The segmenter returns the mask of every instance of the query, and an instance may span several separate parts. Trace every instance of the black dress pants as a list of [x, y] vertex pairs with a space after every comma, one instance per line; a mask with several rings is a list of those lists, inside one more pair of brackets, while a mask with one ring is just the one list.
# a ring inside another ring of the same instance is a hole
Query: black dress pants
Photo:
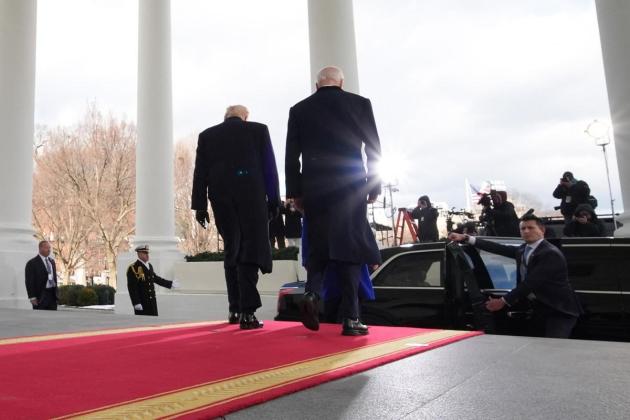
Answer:
[[44, 289], [41, 297], [38, 302], [38, 305], [34, 305], [32, 309], [39, 310], [57, 310], [57, 306], [56, 287], [48, 288]]
[[546, 315], [545, 324], [545, 337], [550, 338], [569, 338], [578, 318], [577, 317], [557, 312]]
[[259, 293], [257, 289], [258, 273], [258, 266], [251, 264], [240, 264], [235, 267], [226, 267], [225, 271], [228, 294], [229, 312], [248, 313], [253, 313], [262, 305]]
[[336, 271], [333, 277], [339, 282], [338, 286], [341, 291], [341, 299], [336, 302], [325, 302], [325, 318], [328, 323], [336, 317], [335, 308], [339, 305], [339, 313], [342, 318], [358, 319], [360, 313], [358, 296], [358, 292], [361, 275], [361, 264], [352, 263], [340, 261], [328, 261], [324, 268], [313, 272], [314, 266], [307, 272], [307, 282], [304, 290], [320, 294], [327, 269]]

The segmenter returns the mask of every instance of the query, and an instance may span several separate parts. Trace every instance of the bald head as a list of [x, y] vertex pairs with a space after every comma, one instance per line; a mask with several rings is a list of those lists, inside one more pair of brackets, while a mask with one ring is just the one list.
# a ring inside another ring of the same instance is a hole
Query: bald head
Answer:
[[234, 105], [227, 107], [224, 119], [227, 119], [233, 117], [238, 117], [245, 121], [246, 121], [249, 115], [249, 111], [248, 110], [245, 106], [241, 105]]
[[326, 86], [335, 86], [342, 87], [344, 79], [344, 75], [342, 70], [338, 67], [334, 66], [328, 66], [323, 68], [318, 72], [316, 86], [318, 88]]

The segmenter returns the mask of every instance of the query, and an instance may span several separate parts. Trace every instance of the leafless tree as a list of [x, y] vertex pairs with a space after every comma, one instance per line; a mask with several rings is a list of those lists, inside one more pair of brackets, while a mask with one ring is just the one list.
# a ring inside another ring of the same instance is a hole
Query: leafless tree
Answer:
[[180, 249], [188, 255], [192, 255], [206, 251], [218, 251], [220, 247], [220, 239], [213, 220], [211, 209], [209, 209], [211, 219], [206, 231], [198, 224], [191, 209], [191, 197], [196, 148], [195, 138], [188, 137], [177, 141], [175, 148], [175, 215], [176, 233], [180, 239]]
[[[42, 148], [46, 141], [41, 140], [35, 150], [35, 170], [33, 180], [33, 219], [39, 240], [46, 239], [51, 241], [59, 267], [60, 274], [63, 274], [63, 280], [67, 282], [69, 276], [74, 274], [75, 270], [85, 262], [86, 258], [87, 240], [92, 230], [92, 224], [85, 210], [79, 205], [78, 201], [65, 184], [63, 177], [59, 177], [57, 169], [59, 160], [63, 158], [54, 147], [49, 147], [46, 153], [41, 153]], [[47, 135], [62, 142], [66, 135], [61, 129]], [[45, 135], [40, 135], [40, 139], [44, 139]]]
[[[106, 257], [106, 262], [110, 275], [110, 285], [116, 287], [116, 255], [128, 247], [127, 237], [134, 232], [135, 190], [135, 151], [136, 127], [131, 123], [111, 117], [105, 118], [92, 104], [82, 121], [71, 129], [50, 131], [41, 153], [42, 159], [50, 157], [45, 180], [53, 178], [58, 188], [59, 200], [55, 218], [67, 218], [68, 213], [77, 212], [89, 220], [91, 226], [87, 234], [93, 231], [100, 240], [96, 243], [92, 240], [87, 246], [103, 246]], [[34, 213], [38, 215], [44, 212], [37, 200], [34, 204]], [[82, 256], [88, 255], [86, 250]]]

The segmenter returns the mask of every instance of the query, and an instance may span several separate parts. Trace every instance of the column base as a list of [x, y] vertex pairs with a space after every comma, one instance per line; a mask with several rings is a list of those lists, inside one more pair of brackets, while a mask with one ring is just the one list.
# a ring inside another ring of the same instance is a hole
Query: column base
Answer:
[[26, 292], [24, 269], [27, 261], [37, 255], [38, 246], [38, 242], [34, 237], [34, 233], [32, 228], [4, 224], [0, 226], [0, 271], [1, 275], [0, 284], [0, 307], [7, 308], [13, 308], [28, 309], [32, 308]]
[[624, 225], [614, 231], [614, 237], [630, 237], [630, 212], [625, 212], [616, 218], [616, 222]]
[[[177, 239], [173, 237], [135, 237], [132, 241], [131, 251], [117, 255], [117, 282], [118, 284], [116, 298], [115, 313], [120, 314], [133, 314], [133, 308], [127, 290], [126, 274], [128, 266], [137, 259], [137, 254], [133, 250], [137, 245], [144, 244], [149, 245], [150, 252], [149, 253], [150, 257], [149, 261], [152, 265], [157, 275], [168, 280], [173, 280], [175, 273], [174, 267], [176, 263], [184, 261], [184, 253], [177, 248]], [[156, 284], [155, 288], [157, 295], [171, 293], [171, 291]]]

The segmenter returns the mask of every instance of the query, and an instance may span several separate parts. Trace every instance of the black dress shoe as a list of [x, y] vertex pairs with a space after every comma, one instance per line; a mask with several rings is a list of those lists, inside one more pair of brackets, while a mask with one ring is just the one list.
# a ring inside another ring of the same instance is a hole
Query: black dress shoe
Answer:
[[229, 324], [238, 324], [240, 320], [240, 314], [236, 312], [229, 312], [228, 321]]
[[242, 313], [240, 319], [240, 329], [245, 330], [263, 328], [263, 322], [258, 320], [253, 313]]
[[343, 325], [342, 330], [342, 335], [349, 336], [353, 336], [368, 335], [368, 327], [360, 322], [359, 319], [355, 320], [348, 318], [344, 318], [342, 325]]
[[306, 292], [303, 297], [302, 301], [300, 303], [300, 307], [301, 321], [305, 327], [311, 330], [315, 331], [319, 330], [319, 299], [316, 293], [310, 292]]

